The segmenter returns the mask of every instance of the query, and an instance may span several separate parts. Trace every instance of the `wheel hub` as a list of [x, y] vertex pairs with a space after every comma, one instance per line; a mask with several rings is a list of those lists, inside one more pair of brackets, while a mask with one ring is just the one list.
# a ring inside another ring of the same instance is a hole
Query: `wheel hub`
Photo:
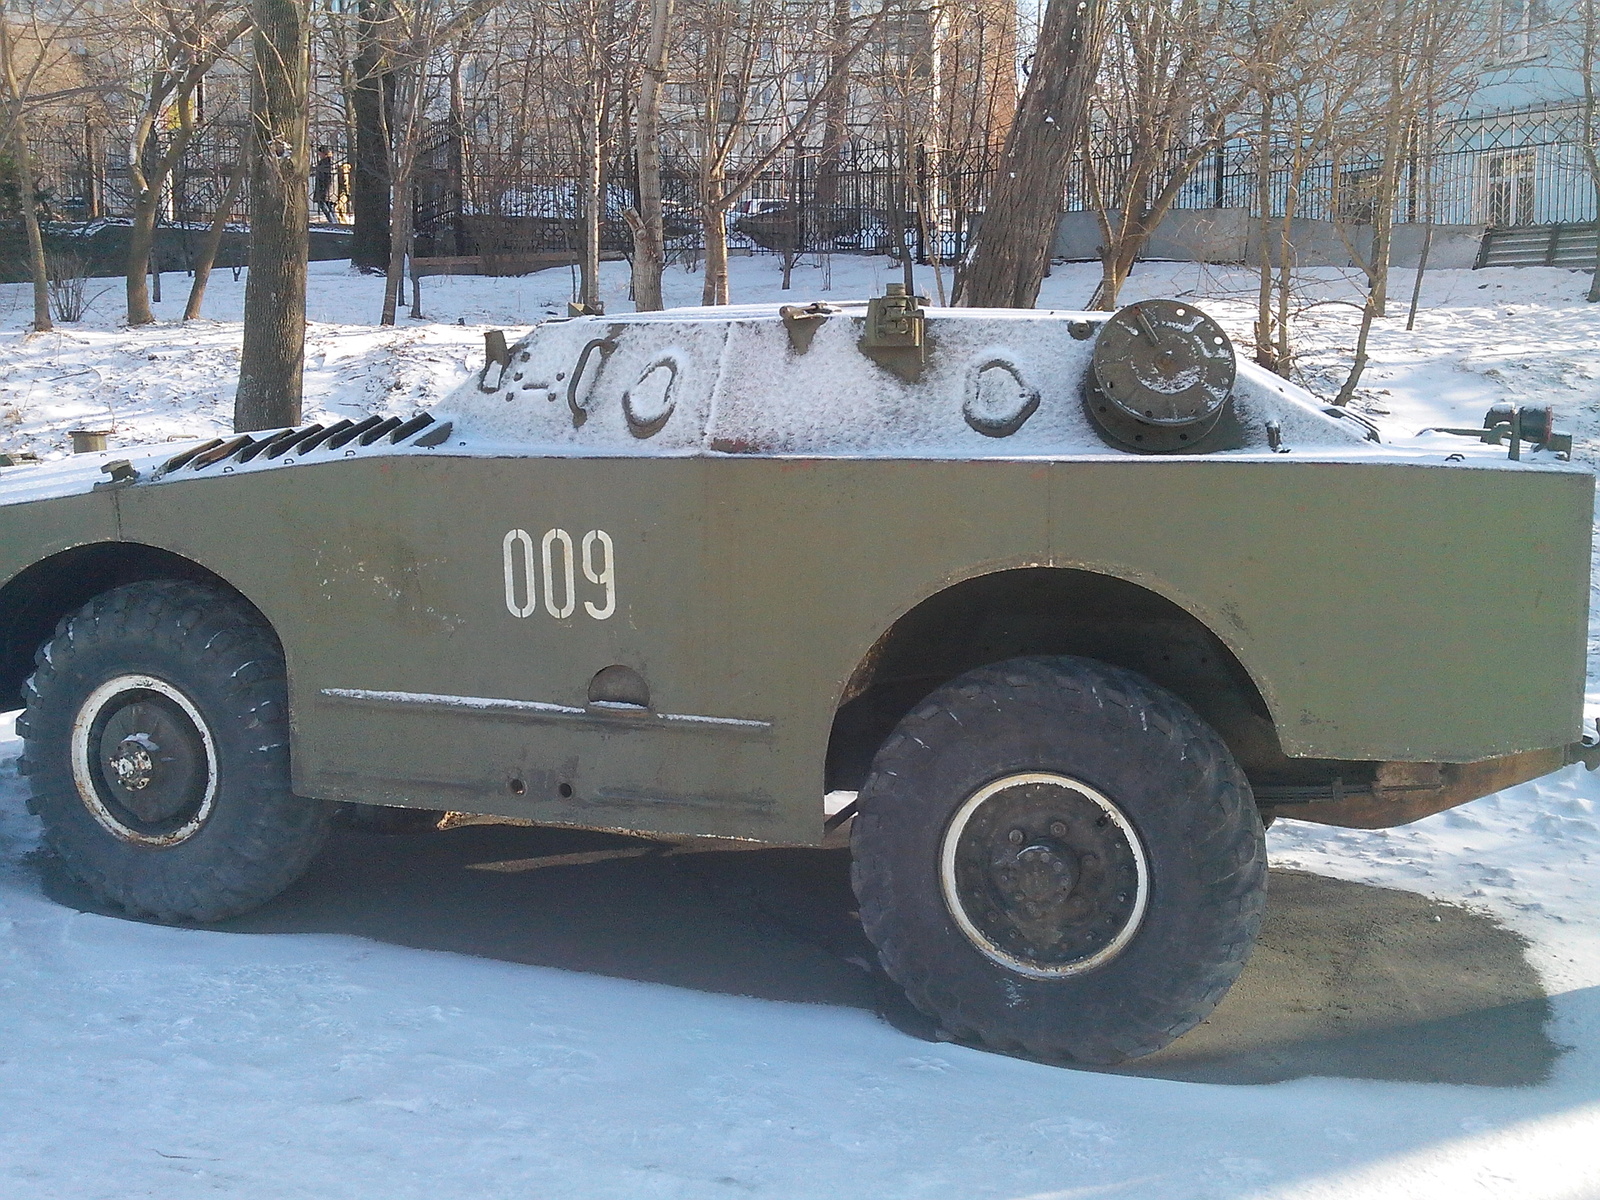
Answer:
[[170, 684], [147, 675], [118, 676], [95, 689], [81, 707], [73, 729], [72, 764], [80, 798], [99, 824], [124, 841], [157, 846], [176, 844], [195, 833], [209, 814], [215, 791], [216, 756], [210, 733], [194, 704]]
[[1064, 776], [1046, 772], [1013, 775], [978, 790], [958, 811], [944, 837], [942, 873], [946, 902], [961, 929], [982, 953], [1028, 975], [1057, 976], [1089, 970], [1119, 953], [1136, 930], [1145, 908], [1149, 881], [1141, 844], [1128, 819], [1101, 792]]
[[160, 749], [147, 734], [137, 734], [124, 739], [116, 747], [108, 762], [120, 786], [131, 791], [142, 790], [149, 786], [157, 768], [154, 755], [158, 754]]

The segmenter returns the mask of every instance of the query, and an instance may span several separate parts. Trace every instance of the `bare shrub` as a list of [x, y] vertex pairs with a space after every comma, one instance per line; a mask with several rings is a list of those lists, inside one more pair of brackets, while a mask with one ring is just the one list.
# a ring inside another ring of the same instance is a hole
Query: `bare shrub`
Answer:
[[46, 254], [47, 279], [50, 306], [57, 321], [71, 323], [80, 321], [87, 308], [107, 289], [103, 287], [91, 289], [90, 262], [80, 254], [69, 251], [53, 251]]

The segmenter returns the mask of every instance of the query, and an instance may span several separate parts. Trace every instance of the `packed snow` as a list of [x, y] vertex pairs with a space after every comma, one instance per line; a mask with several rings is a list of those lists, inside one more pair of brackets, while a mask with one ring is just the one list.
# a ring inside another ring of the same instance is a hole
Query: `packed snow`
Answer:
[[[793, 989], [683, 984], [714, 934], [690, 921], [657, 973], [530, 963], [451, 935], [485, 914], [420, 900], [414, 917], [446, 931], [432, 940], [404, 932], [422, 874], [381, 892], [399, 933], [311, 917], [219, 931], [155, 927], [81, 910], [38, 848], [37, 822], [25, 813], [11, 717], [0, 724], [0, 1197], [518, 1197], [1045, 1198], [1600, 1197], [1600, 778], [1576, 766], [1402, 829], [1356, 832], [1281, 821], [1268, 834], [1274, 866], [1410, 892], [1489, 915], [1525, 941], [1527, 960], [1548, 996], [1548, 1064], [1522, 1085], [1424, 1082], [1350, 1071], [1235, 1084], [1061, 1069], [927, 1040], [926, 1029]], [[1414, 332], [1399, 314], [1379, 322], [1358, 406], [1390, 433], [1479, 422], [1491, 402], [1552, 403], [1589, 464], [1600, 450], [1600, 307], [1582, 302], [1588, 276], [1545, 268], [1430, 272]], [[182, 280], [169, 275], [157, 325], [124, 329], [110, 288], [81, 323], [30, 337], [24, 288], [0, 287], [0, 450], [64, 458], [68, 428], [109, 429], [112, 446], [213, 435], [229, 428], [243, 286], [223, 273], [212, 281], [207, 319], [181, 325]], [[443, 278], [423, 281], [424, 320], [377, 328], [382, 280], [313, 265], [305, 390], [308, 419], [410, 411], [433, 404], [482, 363], [484, 329], [518, 331], [564, 309], [572, 284], [563, 270], [517, 279]], [[1336, 391], [1355, 336], [1354, 281], [1331, 269], [1303, 277], [1298, 380], [1324, 398]], [[901, 275], [885, 260], [839, 258], [800, 265], [788, 294], [771, 259], [734, 260], [733, 298], [753, 302], [862, 299]], [[1133, 275], [1125, 299], [1171, 295], [1196, 300], [1242, 343], [1253, 319], [1253, 278], [1239, 269], [1147, 263]], [[1094, 268], [1066, 265], [1047, 279], [1041, 305], [1077, 309], [1094, 289]], [[694, 304], [700, 278], [674, 268], [666, 279], [669, 303]], [[605, 265], [604, 301], [627, 312], [625, 264]], [[618, 930], [649, 920], [649, 913], [606, 910]], [[1600, 712], [1600, 679], [1590, 673], [1590, 706]], [[1391, 294], [1409, 296], [1410, 274], [1401, 271]], [[371, 840], [379, 857], [402, 839]], [[584, 946], [601, 963], [615, 947]]]

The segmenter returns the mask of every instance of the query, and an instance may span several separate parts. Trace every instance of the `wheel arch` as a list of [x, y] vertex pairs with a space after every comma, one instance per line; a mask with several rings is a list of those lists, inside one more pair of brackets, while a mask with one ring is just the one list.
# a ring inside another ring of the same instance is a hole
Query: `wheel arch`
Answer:
[[19, 706], [22, 686], [34, 669], [34, 652], [50, 637], [58, 621], [103, 592], [129, 583], [157, 579], [181, 579], [212, 585], [230, 593], [260, 614], [260, 609], [228, 581], [197, 562], [173, 552], [142, 543], [117, 541], [91, 543], [66, 549], [34, 563], [0, 586], [0, 710]]
[[1023, 655], [1077, 654], [1136, 671], [1179, 696], [1213, 726], [1250, 776], [1275, 773], [1287, 761], [1277, 736], [1276, 723], [1264, 690], [1231, 646], [1189, 608], [1147, 586], [1099, 571], [1065, 567], [1016, 567], [966, 578], [935, 591], [894, 620], [859, 660], [839, 699], [829, 736], [826, 770], [828, 790], [855, 790], [877, 748], [902, 717], [935, 687], [973, 668]]

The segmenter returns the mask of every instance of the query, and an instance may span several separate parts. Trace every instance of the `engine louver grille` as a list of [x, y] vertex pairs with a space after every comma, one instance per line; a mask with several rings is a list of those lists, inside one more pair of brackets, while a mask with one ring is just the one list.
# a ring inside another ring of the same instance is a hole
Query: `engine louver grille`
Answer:
[[158, 478], [186, 469], [197, 472], [228, 462], [247, 463], [255, 460], [302, 459], [319, 451], [329, 455], [342, 450], [345, 457], [357, 455], [359, 451], [383, 443], [394, 446], [406, 443], [414, 447], [431, 448], [442, 444], [451, 434], [452, 422], [439, 422], [425, 413], [409, 418], [370, 416], [358, 422], [347, 419], [325, 426], [320, 424], [211, 440], [172, 457], [157, 471]]

